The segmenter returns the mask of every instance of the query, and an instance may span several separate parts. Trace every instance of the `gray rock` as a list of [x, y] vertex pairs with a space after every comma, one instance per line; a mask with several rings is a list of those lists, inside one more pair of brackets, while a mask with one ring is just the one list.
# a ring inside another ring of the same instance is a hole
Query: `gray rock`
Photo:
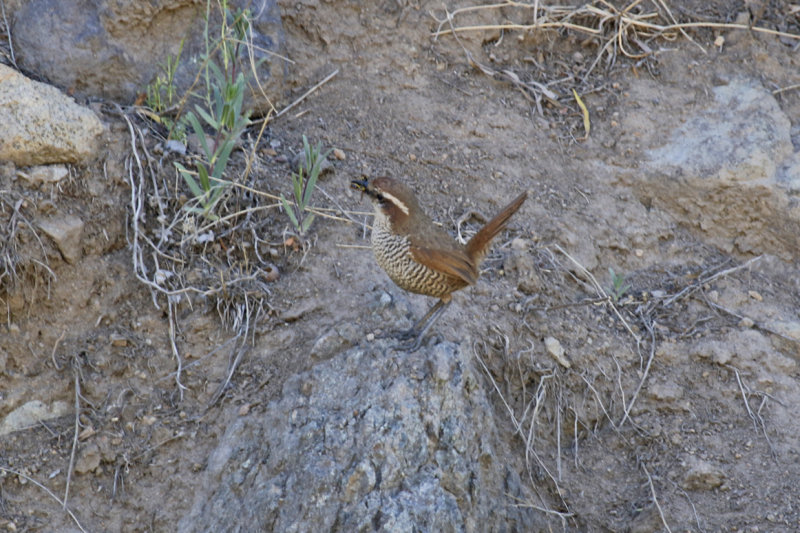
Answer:
[[37, 187], [43, 185], [50, 185], [59, 182], [69, 174], [67, 167], [63, 165], [46, 165], [33, 167], [25, 171], [18, 172], [18, 176], [22, 178], [26, 183], [32, 187]]
[[78, 217], [71, 215], [62, 215], [39, 220], [37, 222], [38, 227], [55, 242], [64, 260], [73, 265], [82, 256], [81, 238], [84, 226], [84, 222]]
[[790, 134], [790, 121], [771, 93], [758, 82], [749, 80], [734, 80], [728, 84], [713, 88], [713, 101], [675, 130], [665, 146], [647, 151], [645, 180], [639, 184], [648, 197], [655, 196], [669, 208], [710, 236], [715, 243], [727, 251], [736, 250], [747, 253], [771, 253], [790, 259], [800, 247], [800, 162], [800, 154], [794, 152]]
[[524, 498], [517, 475], [512, 473], [496, 435], [493, 411], [470, 366], [469, 359], [455, 345], [444, 343], [412, 354], [393, 352], [388, 341], [377, 341], [366, 348], [355, 348], [340, 354], [285, 382], [282, 398], [269, 404], [266, 414], [235, 418], [209, 459], [206, 477], [189, 513], [179, 523], [180, 532], [220, 530], [233, 531], [489, 531], [538, 530], [533, 512], [513, 506], [513, 497]]
[[[190, 60], [205, 50], [204, 35], [205, 2], [194, 0], [153, 0], [146, 2], [123, 2], [107, 0], [79, 0], [68, 2], [57, 0], [12, 0], [6, 10], [12, 14], [10, 22], [18, 64], [81, 97], [100, 97], [131, 103], [161, 71], [167, 57], [178, 53], [182, 38], [186, 40], [175, 80], [181, 96], [192, 83], [199, 64]], [[281, 97], [275, 93], [284, 75], [285, 61], [272, 54], [281, 52], [283, 35], [278, 6], [276, 0], [231, 1], [231, 7], [249, 5], [253, 16], [252, 24], [255, 60], [267, 59], [259, 69], [259, 81], [271, 98]], [[216, 5], [213, 1], [212, 28], [219, 25]]]
[[10, 161], [19, 166], [41, 165], [56, 163], [83, 163], [94, 158], [100, 144], [100, 137], [104, 129], [96, 115], [89, 109], [81, 106], [55, 88], [29, 79], [7, 66], [0, 64], [0, 125], [0, 160]]
[[65, 402], [59, 401], [54, 402], [50, 405], [45, 404], [39, 400], [32, 400], [22, 405], [11, 412], [4, 418], [0, 424], [0, 436], [36, 425], [38, 422], [60, 417], [70, 413], [70, 407]]
[[682, 484], [684, 489], [697, 491], [710, 490], [721, 486], [725, 478], [725, 476], [721, 469], [704, 460], [692, 456], [688, 458], [687, 463], [688, 469]]
[[81, 449], [74, 466], [74, 471], [79, 474], [86, 474], [95, 470], [99, 467], [101, 460], [101, 455], [99, 445], [92, 442], [87, 444]]

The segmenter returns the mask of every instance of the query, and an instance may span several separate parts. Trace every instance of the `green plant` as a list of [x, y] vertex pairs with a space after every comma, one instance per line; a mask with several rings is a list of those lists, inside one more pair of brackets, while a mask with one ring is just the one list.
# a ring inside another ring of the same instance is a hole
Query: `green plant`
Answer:
[[[207, 92], [201, 100], [204, 105], [195, 104], [194, 110], [185, 113], [183, 120], [190, 125], [202, 151], [201, 157], [195, 162], [196, 172], [186, 169], [181, 163], [175, 162], [176, 167], [195, 198], [195, 204], [186, 207], [190, 212], [199, 213], [211, 220], [218, 220], [214, 210], [230, 184], [223, 176], [236, 143], [249, 124], [250, 110], [242, 110], [247, 82], [244, 74], [238, 67], [239, 46], [243, 42], [249, 27], [249, 11], [237, 11], [231, 23], [228, 19], [231, 15], [227, 7], [227, 2], [223, 2], [224, 13], [221, 42], [214, 49], [220, 52], [219, 63], [212, 57], [205, 56]], [[203, 125], [208, 127], [213, 134], [208, 138]]]
[[611, 297], [616, 304], [627, 292], [630, 288], [629, 284], [625, 282], [625, 276], [615, 272], [613, 268], [609, 267], [609, 273], [611, 277], [612, 285], [612, 290]]
[[161, 71], [156, 77], [154, 81], [147, 86], [145, 103], [156, 115], [158, 121], [162, 123], [173, 135], [182, 136], [183, 128], [175, 128], [176, 124], [175, 120], [167, 114], [176, 102], [176, 90], [174, 82], [175, 75], [182, 55], [185, 39], [181, 39], [178, 52], [175, 56], [168, 55], [165, 63], [161, 67]]
[[[321, 155], [322, 142], [313, 147], [309, 143], [305, 135], [302, 136], [303, 142], [304, 158], [297, 172], [292, 172], [293, 195], [291, 204], [282, 193], [280, 196], [281, 202], [298, 236], [304, 237], [314, 219], [314, 213], [308, 213], [307, 209], [321, 169], [322, 163], [329, 155], [330, 150]], [[307, 172], [307, 177], [303, 174]]]

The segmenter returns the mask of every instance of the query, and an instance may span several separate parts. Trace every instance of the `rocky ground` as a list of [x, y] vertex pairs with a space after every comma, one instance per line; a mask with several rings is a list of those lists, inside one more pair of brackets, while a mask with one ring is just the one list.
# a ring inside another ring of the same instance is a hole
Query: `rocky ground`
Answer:
[[[793, 6], [722, 1], [653, 2], [630, 9], [631, 23], [606, 18], [602, 37], [562, 29], [532, 32], [491, 29], [430, 36], [451, 26], [441, 3], [386, 2], [367, 5], [312, 1], [280, 5], [289, 66], [277, 106], [280, 110], [335, 70], [336, 74], [290, 111], [270, 121], [257, 145], [258, 127], [247, 132], [234, 168], [242, 169], [249, 148], [256, 154], [247, 186], [274, 194], [291, 192], [288, 163], [301, 148], [301, 135], [339, 150], [312, 201], [336, 218], [317, 217], [305, 246], [292, 239], [288, 219], [276, 206], [253, 212], [254, 236], [229, 235], [219, 227], [207, 242], [185, 225], [172, 231], [193, 240], [160, 256], [147, 246], [164, 226], [158, 210], [185, 195], [171, 165], [181, 155], [159, 151], [159, 129], [134, 109], [90, 98], [87, 107], [103, 126], [99, 147], [91, 117], [84, 129], [93, 159], [78, 165], [64, 154], [85, 153], [80, 143], [55, 148], [65, 167], [41, 167], [35, 156], [3, 165], [0, 179], [3, 275], [0, 290], [0, 526], [12, 531], [384, 530], [389, 531], [794, 531], [800, 528], [798, 434], [800, 335], [800, 101], [797, 38], [738, 28], [695, 28], [648, 40], [643, 21], [716, 21], [800, 33]], [[410, 326], [432, 302], [397, 289], [374, 262], [366, 240], [369, 204], [347, 185], [361, 175], [393, 175], [416, 190], [425, 209], [450, 232], [468, 234], [523, 189], [530, 197], [491, 250], [477, 285], [460, 292], [422, 349], [409, 355], [383, 335]], [[454, 15], [452, 25], [534, 23], [529, 10], [511, 6]], [[223, 277], [224, 291], [167, 295], [143, 283], [169, 271], [190, 285]], [[271, 275], [236, 285], [245, 257]], [[590, 26], [603, 16], [583, 11], [568, 21]], [[171, 253], [186, 252], [192, 264], [178, 268]], [[574, 90], [585, 104], [591, 128], [587, 130]], [[17, 75], [0, 70], [2, 88]]]

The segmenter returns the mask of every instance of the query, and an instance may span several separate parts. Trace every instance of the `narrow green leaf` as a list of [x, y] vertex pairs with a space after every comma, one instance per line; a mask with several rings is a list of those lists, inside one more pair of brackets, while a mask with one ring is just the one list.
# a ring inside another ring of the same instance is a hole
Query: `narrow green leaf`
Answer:
[[303, 170], [304, 169], [300, 168], [298, 174], [292, 173], [293, 186], [294, 190], [294, 196], [295, 200], [300, 206], [302, 208], [304, 207], [302, 203], [302, 194], [303, 174]]
[[289, 217], [292, 224], [296, 229], [299, 228], [298, 221], [292, 208], [282, 193], [280, 196], [281, 201], [286, 212]]
[[211, 128], [215, 130], [219, 129], [219, 121], [213, 117], [204, 109], [201, 106], [197, 105], [195, 107], [197, 112], [200, 114], [203, 119]]
[[194, 179], [189, 171], [179, 163], [175, 161], [175, 164], [184, 180], [192, 193], [194, 197], [199, 197], [203, 196], [204, 192]]
[[208, 172], [206, 168], [202, 163], [198, 162], [197, 164], [197, 168], [200, 181], [200, 184], [205, 192], [210, 191], [210, 185], [209, 176]]
[[308, 177], [308, 178], [303, 189], [303, 193], [302, 204], [304, 207], [309, 204], [313, 191], [316, 185], [318, 175], [313, 173]]
[[228, 137], [223, 142], [218, 151], [218, 155], [213, 168], [212, 175], [217, 178], [221, 178], [224, 171], [227, 165], [231, 152], [235, 145], [235, 139]]
[[205, 133], [197, 117], [194, 113], [190, 111], [186, 116], [195, 133], [207, 158], [210, 158], [209, 148], [208, 147]]
[[307, 232], [309, 228], [315, 217], [314, 213], [309, 213], [305, 218], [302, 224], [300, 233], [303, 235]]

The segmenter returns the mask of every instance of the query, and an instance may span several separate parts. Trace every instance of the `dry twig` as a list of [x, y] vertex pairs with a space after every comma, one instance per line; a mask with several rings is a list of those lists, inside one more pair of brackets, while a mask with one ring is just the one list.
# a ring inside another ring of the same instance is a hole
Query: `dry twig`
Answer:
[[64, 508], [67, 513], [72, 519], [81, 532], [87, 533], [74, 513], [70, 509], [66, 507], [66, 501], [62, 502], [52, 491], [45, 486], [29, 476], [21, 472], [0, 466], [0, 470], [9, 474], [18, 476], [30, 482], [47, 493], [52, 498]]
[[667, 533], [671, 533], [671, 530], [666, 520], [663, 510], [659, 504], [652, 477], [648, 471], [645, 464], [642, 462], [642, 468], [648, 479], [649, 484], [654, 505], [655, 505], [659, 513], [662, 523], [666, 529]]

